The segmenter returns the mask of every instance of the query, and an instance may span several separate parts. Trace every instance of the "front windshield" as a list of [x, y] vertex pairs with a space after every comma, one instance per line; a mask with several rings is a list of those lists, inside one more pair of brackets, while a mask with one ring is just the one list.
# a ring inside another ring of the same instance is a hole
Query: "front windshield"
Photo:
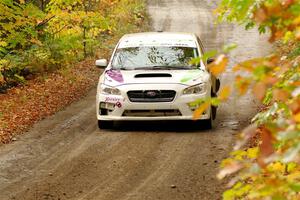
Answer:
[[144, 46], [142, 47], [136, 47], [122, 48], [117, 50], [114, 57], [112, 64], [113, 69], [131, 70], [142, 69], [173, 69], [171, 68], [180, 69], [194, 69], [197, 67], [190, 64], [191, 59], [195, 58], [199, 56], [197, 48], [189, 47], [162, 46]]

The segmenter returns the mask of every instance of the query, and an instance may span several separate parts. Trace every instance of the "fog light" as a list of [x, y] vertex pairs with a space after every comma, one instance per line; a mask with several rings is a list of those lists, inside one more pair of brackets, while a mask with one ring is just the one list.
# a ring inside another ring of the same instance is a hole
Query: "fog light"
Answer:
[[195, 111], [197, 110], [198, 106], [194, 105], [188, 104], [190, 110], [194, 112]]
[[[200, 107], [195, 105], [189, 104], [188, 104], [189, 108], [192, 112], [194, 112]], [[206, 115], [206, 111], [205, 110], [202, 114], [202, 115]]]
[[100, 109], [106, 109], [111, 112], [112, 111], [115, 109], [115, 105], [116, 104], [112, 103], [101, 102], [100, 105]]
[[195, 110], [196, 112], [197, 107], [190, 107], [190, 110], [194, 112]]

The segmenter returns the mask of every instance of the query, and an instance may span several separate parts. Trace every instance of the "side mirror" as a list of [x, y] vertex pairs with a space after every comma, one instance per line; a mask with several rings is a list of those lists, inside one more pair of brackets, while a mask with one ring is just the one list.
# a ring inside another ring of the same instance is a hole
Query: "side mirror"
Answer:
[[214, 62], [216, 60], [213, 58], [208, 58], [207, 60], [207, 64], [210, 64]]
[[108, 61], [105, 59], [99, 59], [98, 61], [97, 59], [95, 63], [98, 68], [106, 68], [108, 64]]

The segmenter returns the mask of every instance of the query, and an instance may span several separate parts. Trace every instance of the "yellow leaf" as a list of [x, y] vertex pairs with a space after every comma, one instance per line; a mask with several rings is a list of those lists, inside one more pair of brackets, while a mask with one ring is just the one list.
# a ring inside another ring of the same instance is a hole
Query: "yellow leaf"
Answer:
[[236, 65], [232, 68], [233, 73], [234, 72], [238, 72], [237, 71], [241, 70], [241, 66], [238, 64]]
[[297, 25], [295, 26], [300, 25], [300, 16], [299, 16], [295, 18], [292, 23], [294, 24], [292, 25]]
[[257, 158], [259, 152], [259, 148], [257, 147], [253, 147], [255, 148], [249, 148], [247, 151], [247, 157], [251, 159], [253, 159]]
[[300, 123], [300, 112], [299, 112], [295, 115], [294, 116], [294, 120], [298, 123]]
[[213, 63], [212, 63], [208, 65], [208, 67], [211, 73], [216, 76], [220, 74], [225, 71], [226, 67], [228, 63], [228, 57], [227, 57], [223, 54], [219, 56], [218, 57]]
[[276, 162], [271, 164], [267, 167], [269, 171], [274, 172], [279, 172], [283, 173], [285, 170], [285, 165], [279, 162]]
[[299, 171], [295, 171], [297, 172], [294, 172], [288, 175], [288, 179], [291, 180], [297, 180], [297, 182], [300, 177], [300, 172]]
[[8, 44], [4, 41], [0, 41], [0, 47], [6, 47], [7, 45]]
[[235, 83], [239, 93], [239, 95], [244, 95], [246, 93], [251, 82], [251, 80], [245, 77], [242, 77], [238, 75], [236, 78]]
[[287, 170], [289, 173], [294, 171], [297, 170], [298, 164], [293, 162], [289, 163], [287, 165], [288, 170], [287, 168]]
[[239, 71], [241, 70], [250, 72], [252, 73], [254, 71], [255, 67], [261, 65], [261, 64], [264, 60], [264, 58], [256, 58], [248, 60], [247, 60], [243, 62], [239, 63], [232, 68], [234, 69], [232, 69], [234, 72]]
[[221, 91], [219, 95], [219, 99], [222, 101], [227, 100], [231, 92], [231, 90], [229, 86], [225, 86]]
[[194, 113], [193, 118], [194, 119], [196, 120], [200, 118], [203, 113], [209, 108], [210, 104], [210, 102], [204, 102], [206, 103], [201, 104]]

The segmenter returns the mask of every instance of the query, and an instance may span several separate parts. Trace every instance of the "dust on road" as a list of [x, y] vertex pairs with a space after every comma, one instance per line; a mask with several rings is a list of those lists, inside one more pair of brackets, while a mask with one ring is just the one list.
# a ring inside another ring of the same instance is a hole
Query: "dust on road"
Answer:
[[[235, 132], [247, 124], [255, 112], [254, 102], [249, 95], [239, 99], [234, 96], [225, 104], [220, 107], [216, 127], [210, 131], [199, 130], [193, 123], [183, 122], [163, 122], [131, 123], [119, 124], [115, 130], [101, 131], [96, 127], [95, 106], [95, 88], [85, 98], [53, 116], [36, 124], [27, 135], [19, 137], [15, 143], [0, 147], [0, 200], [14, 199], [23, 200], [57, 199], [131, 200], [157, 200], [194, 199], [209, 200], [220, 199], [224, 184], [215, 178], [220, 161], [227, 156], [232, 147]], [[225, 42], [237, 42], [240, 46], [231, 56], [233, 63], [254, 56], [265, 54], [267, 46], [263, 38], [259, 37], [256, 31], [246, 32], [242, 28], [224, 24], [218, 27], [213, 24], [213, 18], [211, 11], [216, 5], [217, 1], [203, 0], [149, 0], [148, 7], [154, 30], [194, 32], [200, 35], [207, 49], [220, 48]], [[228, 70], [221, 78], [223, 84], [233, 84], [233, 74]]]

